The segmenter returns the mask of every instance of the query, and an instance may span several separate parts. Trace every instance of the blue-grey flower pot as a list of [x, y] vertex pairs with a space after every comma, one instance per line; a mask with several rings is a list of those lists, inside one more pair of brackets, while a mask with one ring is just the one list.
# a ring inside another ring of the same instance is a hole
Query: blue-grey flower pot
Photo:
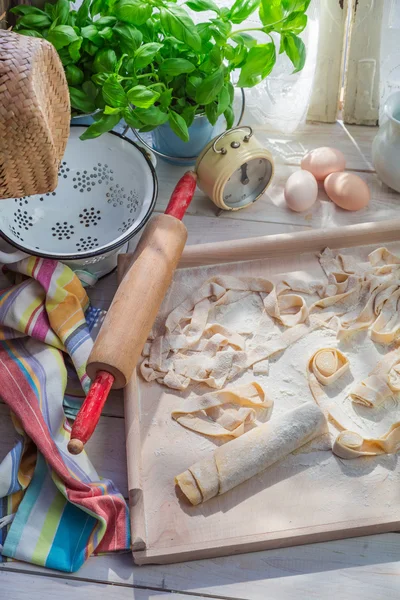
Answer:
[[91, 125], [94, 121], [93, 117], [90, 115], [83, 115], [81, 116], [73, 116], [71, 119], [71, 124], [80, 125]]
[[[203, 149], [210, 141], [216, 135], [215, 131], [218, 125], [212, 125], [205, 116], [199, 115], [194, 118], [193, 124], [189, 128], [189, 141], [185, 142], [178, 137], [172, 130], [168, 122], [158, 127], [152, 131], [152, 143], [155, 150], [169, 156], [171, 158], [162, 158], [171, 164], [180, 165], [194, 165], [197, 157]], [[186, 159], [194, 157], [192, 161]]]

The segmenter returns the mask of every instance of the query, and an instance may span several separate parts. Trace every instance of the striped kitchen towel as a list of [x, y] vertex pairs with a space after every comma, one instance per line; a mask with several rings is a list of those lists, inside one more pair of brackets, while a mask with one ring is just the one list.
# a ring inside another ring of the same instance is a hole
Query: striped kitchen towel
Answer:
[[63, 409], [63, 400], [67, 382], [67, 371], [64, 358], [70, 359], [79, 378], [82, 388], [86, 393], [90, 383], [84, 367], [93, 344], [85, 316], [90, 314], [88, 297], [79, 280], [70, 269], [58, 262], [31, 257], [8, 267], [8, 275], [14, 278], [14, 285], [0, 292], [0, 396], [10, 408], [17, 437], [16, 444], [0, 464], [0, 553], [4, 556], [68, 572], [76, 571], [91, 554], [126, 549], [130, 547], [128, 510], [125, 500], [110, 480], [100, 478], [84, 452], [78, 456], [71, 456], [67, 450], [70, 428]]

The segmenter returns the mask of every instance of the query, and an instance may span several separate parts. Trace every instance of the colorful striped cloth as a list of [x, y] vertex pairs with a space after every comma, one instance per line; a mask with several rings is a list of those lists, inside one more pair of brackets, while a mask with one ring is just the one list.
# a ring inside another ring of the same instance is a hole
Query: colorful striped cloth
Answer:
[[17, 434], [16, 444], [0, 464], [0, 552], [4, 556], [68, 572], [76, 571], [91, 554], [126, 549], [130, 547], [128, 510], [125, 500], [110, 480], [100, 478], [84, 452], [78, 456], [71, 456], [67, 450], [70, 428], [63, 411], [63, 402], [67, 381], [67, 370], [63, 359], [69, 357], [79, 378], [82, 387], [86, 392], [90, 383], [85, 371], [85, 364], [92, 345], [92, 341], [85, 314], [91, 319], [88, 297], [79, 280], [69, 268], [55, 261], [32, 257], [7, 267], [15, 285], [0, 292], [0, 396], [11, 409], [13, 423]]

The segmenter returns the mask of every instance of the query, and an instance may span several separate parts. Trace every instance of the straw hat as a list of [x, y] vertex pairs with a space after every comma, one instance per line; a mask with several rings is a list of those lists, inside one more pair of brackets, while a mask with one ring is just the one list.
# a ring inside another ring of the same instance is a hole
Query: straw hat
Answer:
[[62, 64], [54, 47], [45, 40], [0, 30], [0, 198], [20, 197], [52, 191], [56, 188], [58, 170], [69, 135], [70, 109], [69, 93]]

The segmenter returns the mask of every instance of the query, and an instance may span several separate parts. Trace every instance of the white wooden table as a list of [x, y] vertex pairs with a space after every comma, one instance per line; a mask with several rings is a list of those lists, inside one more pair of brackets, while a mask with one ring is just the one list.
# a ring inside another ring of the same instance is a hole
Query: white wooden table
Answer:
[[[89, 600], [135, 600], [207, 598], [227, 598], [259, 600], [319, 599], [368, 600], [400, 598], [400, 535], [394, 533], [255, 553], [232, 557], [163, 566], [134, 567], [130, 553], [91, 558], [79, 572], [71, 575], [37, 568], [31, 565], [16, 562], [0, 564], [0, 599], [21, 600], [66, 600], [71, 598]], [[198, 192], [184, 220], [188, 228], [190, 244], [304, 230], [308, 228], [335, 227], [353, 223], [383, 220], [400, 216], [400, 195], [390, 190], [377, 179], [371, 163], [371, 142], [376, 132], [374, 128], [336, 125], [309, 124], [299, 134], [288, 136], [259, 130], [256, 135], [272, 150], [277, 162], [276, 176], [267, 193], [255, 205], [238, 213], [223, 213], [217, 217], [217, 208]], [[321, 191], [318, 203], [308, 213], [296, 214], [286, 209], [283, 199], [283, 185], [288, 175], [296, 169], [303, 154], [308, 150], [323, 145], [332, 145], [342, 150], [346, 157], [348, 169], [360, 175], [370, 184], [372, 199], [369, 208], [353, 214], [337, 209]], [[116, 395], [108, 401], [98, 427], [87, 449], [94, 464], [100, 474], [113, 479], [121, 491], [127, 496], [123, 411], [121, 396]], [[183, 169], [159, 163], [158, 171], [160, 192], [156, 210], [163, 212], [171, 192]], [[12, 445], [14, 436], [7, 408], [0, 403], [0, 461]], [[94, 293], [98, 299], [106, 298], [115, 287], [115, 275], [111, 275], [100, 283]]]

